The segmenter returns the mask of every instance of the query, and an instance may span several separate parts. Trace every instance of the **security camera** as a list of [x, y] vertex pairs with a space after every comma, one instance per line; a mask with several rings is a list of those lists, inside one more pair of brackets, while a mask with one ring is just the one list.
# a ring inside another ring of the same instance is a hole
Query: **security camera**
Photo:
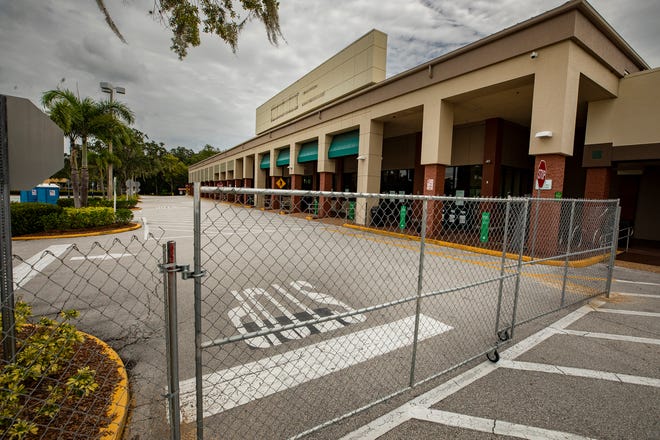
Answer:
[[530, 56], [531, 59], [536, 59], [538, 57], [538, 53], [535, 51], [533, 51]]

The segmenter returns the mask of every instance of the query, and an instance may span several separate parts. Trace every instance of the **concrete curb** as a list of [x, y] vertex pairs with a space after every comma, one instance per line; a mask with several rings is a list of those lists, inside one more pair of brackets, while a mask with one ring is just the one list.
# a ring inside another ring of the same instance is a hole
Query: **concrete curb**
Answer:
[[107, 413], [108, 416], [111, 420], [108, 426], [101, 428], [99, 434], [101, 440], [120, 440], [127, 420], [129, 401], [129, 390], [127, 373], [123, 362], [119, 356], [107, 343], [92, 335], [80, 331], [84, 336], [93, 340], [103, 347], [103, 352], [112, 362], [116, 363], [118, 372], [120, 376], [120, 380], [115, 386]]
[[84, 233], [78, 233], [55, 235], [40, 236], [18, 237], [12, 237], [12, 240], [23, 241], [31, 240], [50, 239], [72, 238], [94, 236], [107, 235], [126, 232], [136, 230], [141, 228], [141, 224], [136, 223], [131, 226], [105, 231], [100, 231]]
[[[502, 252], [483, 248], [432, 239], [429, 239], [425, 242], [437, 245], [476, 253], [499, 257], [502, 257]], [[373, 228], [346, 223], [341, 226], [351, 229], [408, 240], [420, 242], [420, 237], [406, 234], [380, 230]], [[568, 267], [579, 268], [590, 266], [609, 259], [609, 254], [602, 255], [591, 257], [582, 260], [568, 261]], [[562, 267], [565, 265], [565, 261], [554, 261], [543, 261], [538, 263], [544, 265]], [[506, 259], [517, 259], [519, 254], [510, 253], [506, 253]], [[526, 262], [534, 261], [531, 257], [523, 255], [522, 260]]]

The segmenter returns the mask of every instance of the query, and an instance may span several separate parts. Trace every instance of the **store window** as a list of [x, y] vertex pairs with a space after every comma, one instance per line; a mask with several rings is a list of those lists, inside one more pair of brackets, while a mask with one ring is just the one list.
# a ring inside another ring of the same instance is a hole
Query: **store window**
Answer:
[[444, 194], [450, 196], [480, 197], [481, 193], [482, 179], [482, 165], [469, 165], [465, 166], [452, 166], [446, 167], [445, 176], [445, 181]]
[[397, 170], [383, 170], [381, 173], [381, 180], [380, 187], [382, 193], [396, 193], [413, 194], [414, 169], [399, 169]]

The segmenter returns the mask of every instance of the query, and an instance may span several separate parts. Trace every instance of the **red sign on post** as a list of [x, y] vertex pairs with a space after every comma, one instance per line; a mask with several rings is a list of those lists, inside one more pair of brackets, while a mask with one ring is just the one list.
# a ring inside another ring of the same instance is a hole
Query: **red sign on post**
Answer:
[[540, 160], [537, 172], [537, 180], [538, 188], [541, 190], [545, 182], [547, 171], [546, 164], [545, 160]]

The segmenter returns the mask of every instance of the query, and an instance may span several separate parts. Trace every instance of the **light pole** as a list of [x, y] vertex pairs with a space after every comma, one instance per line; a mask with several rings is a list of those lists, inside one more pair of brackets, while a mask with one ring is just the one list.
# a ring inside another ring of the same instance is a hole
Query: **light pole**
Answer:
[[[114, 87], [110, 82], [100, 82], [100, 87], [103, 93], [110, 93], [110, 103], [113, 103], [115, 93], [120, 94], [125, 94], [125, 88], [120, 86]], [[108, 199], [112, 199], [114, 194], [113, 177], [113, 167], [112, 162], [108, 162], [108, 182], [107, 187]], [[113, 151], [112, 140], [108, 140], [108, 151], [111, 155]]]

